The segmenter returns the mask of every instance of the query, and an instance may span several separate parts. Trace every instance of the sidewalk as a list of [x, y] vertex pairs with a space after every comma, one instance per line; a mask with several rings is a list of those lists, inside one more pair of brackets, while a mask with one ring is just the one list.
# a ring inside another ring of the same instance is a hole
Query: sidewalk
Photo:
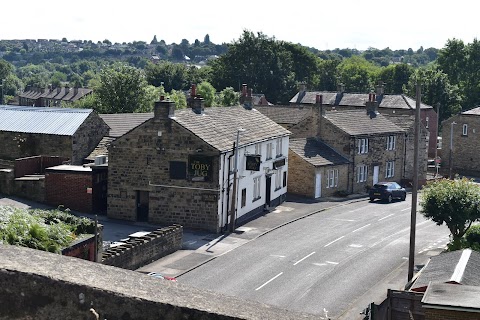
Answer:
[[356, 201], [365, 199], [366, 194], [361, 195], [353, 195], [343, 198], [324, 198], [320, 201], [311, 199], [307, 199], [289, 195], [286, 201], [269, 212], [239, 227], [232, 233], [226, 233], [222, 235], [205, 233], [200, 231], [184, 230], [183, 239], [183, 248], [176, 252], [136, 270], [140, 272], [157, 272], [169, 276], [178, 277], [236, 248], [265, 234], [292, 222], [323, 211], [333, 207], [342, 205]]

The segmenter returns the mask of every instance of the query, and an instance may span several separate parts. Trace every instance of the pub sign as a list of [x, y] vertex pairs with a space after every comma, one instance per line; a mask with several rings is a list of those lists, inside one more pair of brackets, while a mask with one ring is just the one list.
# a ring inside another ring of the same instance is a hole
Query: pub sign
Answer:
[[191, 181], [201, 181], [203, 182], [212, 181], [213, 169], [212, 162], [213, 164], [213, 158], [208, 156], [189, 155], [188, 175]]
[[247, 155], [246, 158], [246, 170], [255, 171], [260, 171], [261, 156], [259, 155]]

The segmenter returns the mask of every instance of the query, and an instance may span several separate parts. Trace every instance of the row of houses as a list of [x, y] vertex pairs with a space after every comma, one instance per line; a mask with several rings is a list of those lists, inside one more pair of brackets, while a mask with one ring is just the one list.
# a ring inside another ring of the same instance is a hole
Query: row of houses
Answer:
[[[254, 105], [254, 95], [245, 86], [242, 94], [241, 105], [235, 107], [203, 108], [203, 99], [195, 94], [195, 87], [192, 87], [188, 109], [177, 110], [172, 101], [157, 101], [154, 113], [134, 114], [97, 114], [91, 110], [85, 110], [4, 106], [0, 108], [0, 156], [4, 167], [14, 168], [18, 159], [42, 155], [59, 156], [70, 159], [68, 164], [78, 167], [56, 166], [44, 170], [46, 189], [51, 190], [48, 181], [56, 181], [57, 191], [45, 192], [45, 202], [57, 205], [61, 204], [82, 211], [104, 211], [109, 217], [133, 221], [147, 221], [155, 223], [180, 223], [187, 227], [199, 228], [219, 232], [233, 220], [240, 225], [283, 201], [287, 192], [313, 198], [319, 198], [364, 192], [377, 181], [397, 181], [407, 185], [413, 178], [414, 115], [415, 101], [403, 95], [384, 95], [380, 86], [375, 93], [361, 95], [339, 92], [307, 92], [301, 89], [288, 106]], [[429, 106], [421, 104], [422, 116], [419, 179], [425, 180], [432, 131], [436, 131], [436, 112]], [[73, 189], [66, 181], [81, 181], [81, 187], [74, 189], [83, 197], [65, 196], [53, 198], [53, 194]], [[82, 207], [72, 199], [96, 198]], [[88, 175], [88, 179], [73, 179], [75, 175]]]

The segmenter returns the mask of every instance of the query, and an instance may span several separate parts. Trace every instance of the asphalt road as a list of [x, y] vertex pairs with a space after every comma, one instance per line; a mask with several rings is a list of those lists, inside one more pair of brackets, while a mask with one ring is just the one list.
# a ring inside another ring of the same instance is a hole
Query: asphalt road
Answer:
[[[240, 247], [180, 277], [179, 281], [193, 286], [272, 305], [291, 310], [321, 315], [327, 310], [329, 318], [355, 319], [359, 317], [359, 312], [375, 297], [386, 297], [386, 288], [398, 289], [406, 283], [409, 251], [411, 197], [409, 194], [406, 201], [399, 201], [389, 204], [378, 202], [371, 203], [366, 200], [330, 209], [286, 225]], [[416, 264], [424, 264], [430, 256], [438, 253], [448, 241], [448, 229], [444, 226], [438, 226], [417, 214], [416, 260]]]

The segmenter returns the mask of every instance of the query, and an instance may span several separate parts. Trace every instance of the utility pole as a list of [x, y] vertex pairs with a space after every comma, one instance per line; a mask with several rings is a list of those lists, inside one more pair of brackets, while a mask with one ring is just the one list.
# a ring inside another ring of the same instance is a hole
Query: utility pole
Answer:
[[236, 211], [237, 193], [238, 168], [238, 151], [240, 138], [240, 134], [246, 130], [242, 128], [238, 128], [237, 131], [236, 142], [234, 150], [235, 155], [234, 162], [234, 176], [233, 181], [232, 196], [232, 200], [230, 214], [230, 232], [234, 232], [235, 228]]
[[415, 245], [416, 223], [417, 201], [418, 195], [418, 179], [419, 157], [419, 140], [421, 135], [420, 132], [420, 118], [421, 96], [421, 84], [417, 82], [416, 87], [416, 98], [415, 121], [415, 129], [414, 152], [413, 184], [412, 197], [411, 215], [410, 236], [409, 258], [408, 275], [408, 282], [413, 278], [414, 266]]
[[438, 175], [439, 168], [438, 165], [438, 146], [439, 120], [439, 116], [440, 104], [439, 102], [436, 104], [437, 108], [437, 119], [436, 132], [436, 136], [435, 153], [435, 157], [434, 161], [435, 165], [435, 179]]
[[452, 179], [453, 179], [453, 126], [457, 124], [457, 123], [453, 121], [451, 124], [450, 140], [450, 144], [449, 161], [449, 178]]

